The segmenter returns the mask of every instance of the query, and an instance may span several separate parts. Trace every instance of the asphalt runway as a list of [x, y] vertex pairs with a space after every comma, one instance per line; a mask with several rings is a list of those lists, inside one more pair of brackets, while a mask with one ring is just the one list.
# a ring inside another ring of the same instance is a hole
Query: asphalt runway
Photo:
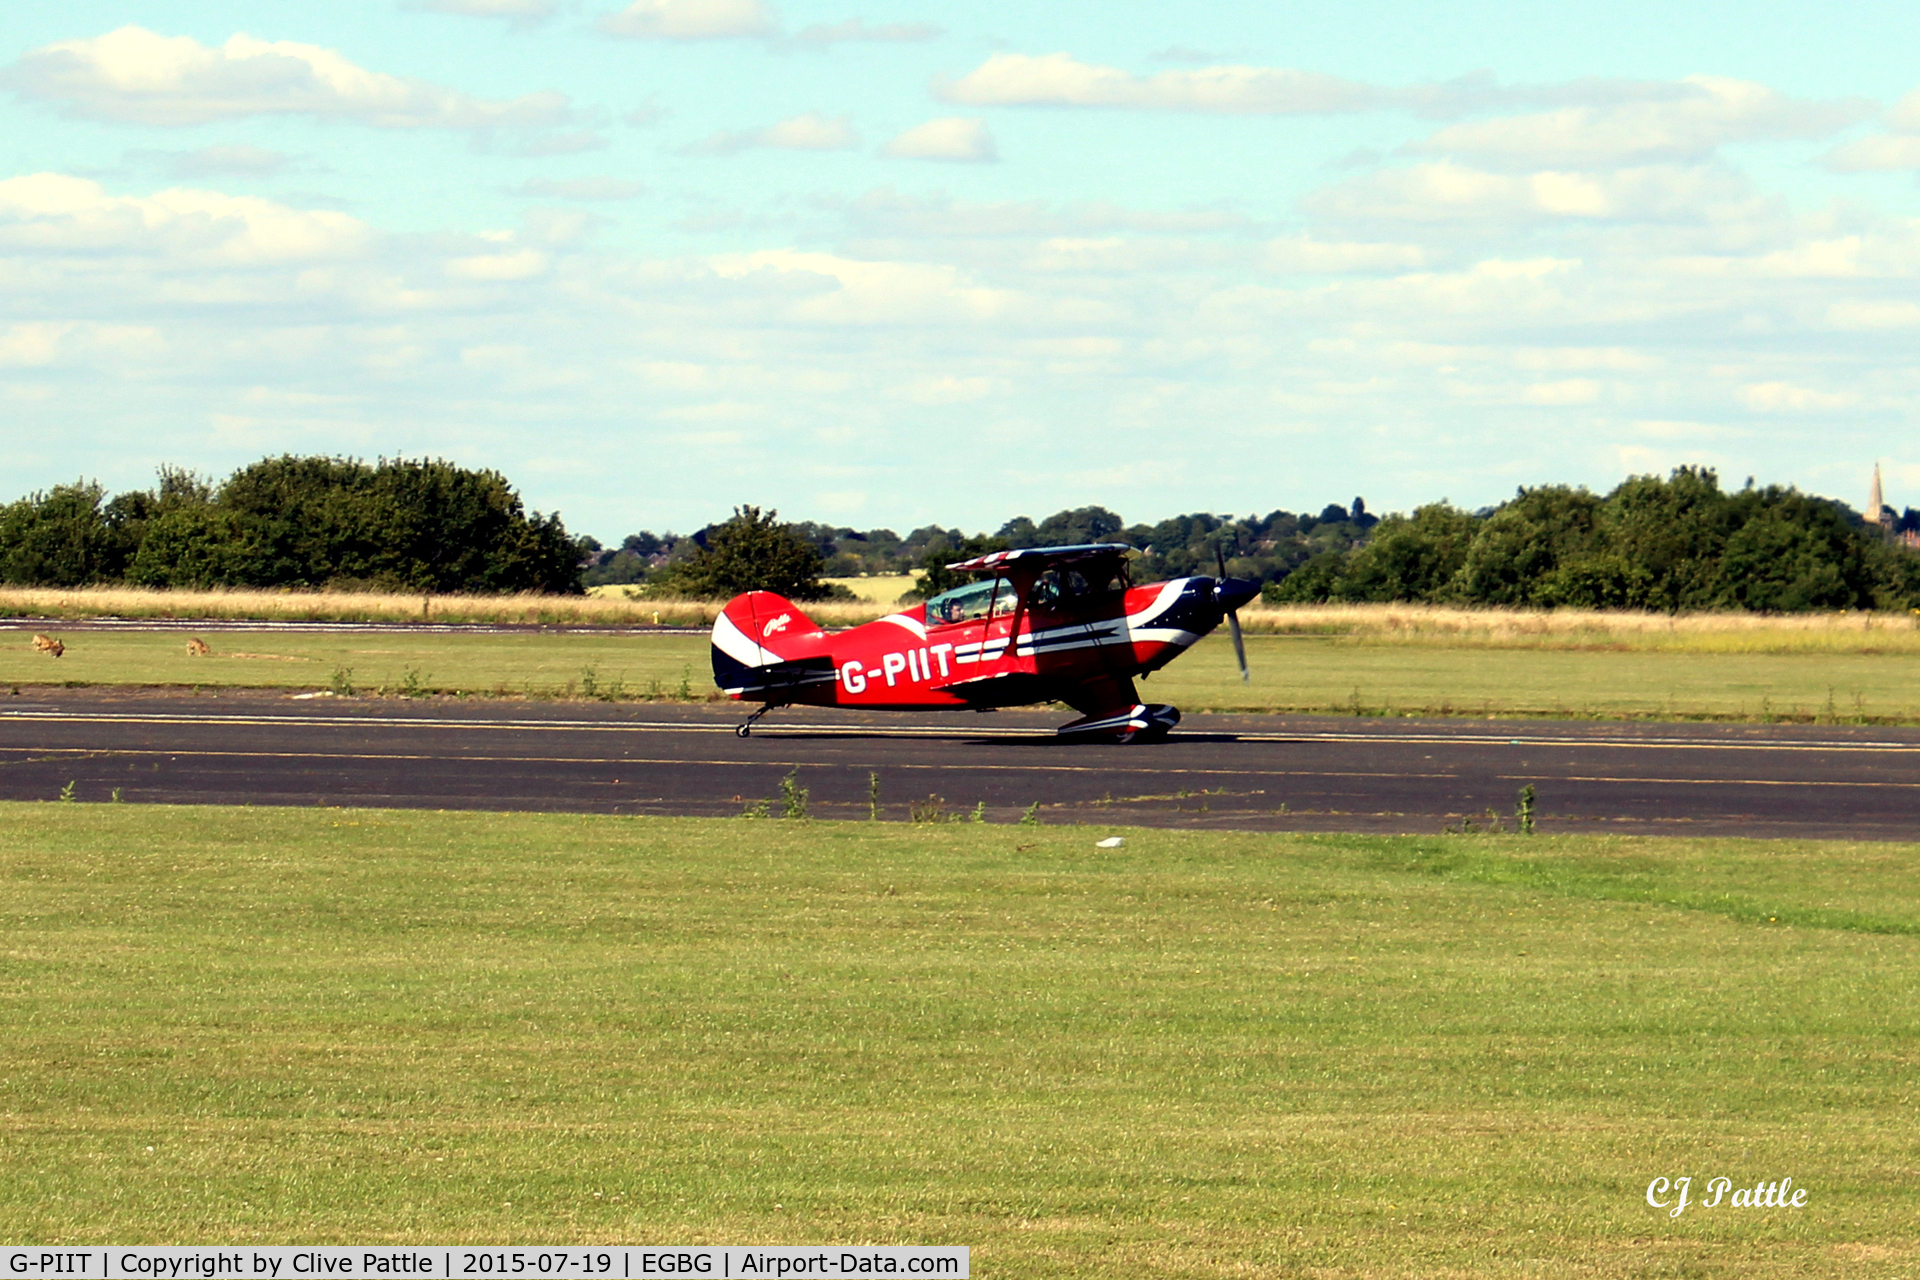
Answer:
[[1427, 834], [1498, 817], [1510, 823], [1520, 789], [1536, 787], [1539, 830], [1911, 840], [1920, 834], [1920, 729], [1191, 715], [1167, 742], [1126, 746], [1057, 742], [1049, 712], [891, 716], [788, 707], [774, 712], [747, 740], [733, 734], [743, 709], [639, 704], [301, 698], [278, 693], [185, 694], [41, 689], [0, 700], [0, 798], [102, 802], [320, 805], [730, 815], [767, 800], [778, 815], [781, 778], [795, 770], [816, 817], [866, 818], [871, 775], [876, 775], [885, 818], [903, 821], [914, 802], [1009, 823], [1037, 802], [1041, 822]]

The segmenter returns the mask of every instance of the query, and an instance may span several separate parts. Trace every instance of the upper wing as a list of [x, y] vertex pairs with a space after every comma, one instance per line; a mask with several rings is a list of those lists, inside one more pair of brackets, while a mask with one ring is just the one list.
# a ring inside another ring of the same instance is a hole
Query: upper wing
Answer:
[[1120, 543], [1100, 543], [1064, 546], [1003, 550], [948, 565], [948, 569], [956, 571], [977, 571], [1001, 569], [1016, 564], [1039, 571], [1057, 565], [1105, 559], [1120, 559], [1132, 553], [1133, 547]]

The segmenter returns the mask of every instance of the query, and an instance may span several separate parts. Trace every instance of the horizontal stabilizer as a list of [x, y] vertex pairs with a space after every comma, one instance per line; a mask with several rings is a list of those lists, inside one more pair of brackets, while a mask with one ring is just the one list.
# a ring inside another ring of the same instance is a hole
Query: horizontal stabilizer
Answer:
[[726, 694], [748, 700], [759, 699], [813, 685], [833, 683], [837, 677], [831, 656], [800, 659], [759, 666], [749, 666], [739, 662], [715, 645], [712, 654], [715, 681]]

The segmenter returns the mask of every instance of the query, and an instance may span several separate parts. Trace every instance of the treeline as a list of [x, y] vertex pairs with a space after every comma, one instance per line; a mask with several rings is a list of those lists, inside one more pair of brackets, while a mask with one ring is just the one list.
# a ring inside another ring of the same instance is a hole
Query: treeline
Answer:
[[[923, 573], [956, 559], [994, 549], [1111, 541], [1126, 542], [1144, 552], [1134, 571], [1140, 580], [1215, 572], [1217, 547], [1224, 549], [1234, 576], [1265, 582], [1277, 581], [1318, 555], [1359, 545], [1378, 521], [1357, 497], [1351, 508], [1330, 503], [1316, 515], [1276, 511], [1264, 517], [1234, 518], [1201, 513], [1179, 516], [1153, 524], [1127, 524], [1118, 514], [1098, 505], [1062, 511], [1037, 522], [1023, 515], [1008, 521], [994, 533], [967, 534], [960, 529], [929, 524], [904, 536], [884, 527], [864, 531], [799, 521], [781, 526], [818, 556], [817, 577], [832, 578]], [[700, 563], [715, 534], [739, 520], [708, 526], [690, 535], [635, 533], [614, 549], [587, 538], [586, 585], [644, 584], [657, 591], [684, 580], [687, 567]]]
[[8, 584], [65, 587], [117, 583], [147, 587], [297, 587], [445, 593], [580, 592], [580, 549], [556, 515], [529, 514], [507, 479], [497, 472], [467, 470], [443, 461], [382, 460], [372, 465], [352, 459], [283, 456], [253, 463], [216, 485], [185, 470], [162, 467], [156, 487], [111, 496], [97, 483], [79, 482], [36, 493], [0, 508], [0, 580]]
[[1778, 486], [1724, 492], [1710, 469], [1682, 467], [1668, 475], [1632, 477], [1604, 496], [1564, 485], [1525, 489], [1499, 506], [1470, 512], [1440, 502], [1377, 520], [1357, 497], [1349, 508], [1332, 503], [1316, 515], [1281, 512], [1237, 519], [1201, 513], [1133, 526], [1103, 506], [1063, 511], [1038, 522], [1019, 516], [989, 536], [928, 525], [903, 539], [886, 529], [863, 532], [804, 523], [783, 525], [749, 507], [756, 529], [740, 530], [741, 515], [682, 540], [643, 575], [650, 589], [695, 593], [752, 577], [737, 556], [750, 531], [757, 545], [781, 544], [781, 579], [799, 599], [829, 594], [816, 577], [916, 571], [920, 593], [953, 586], [946, 562], [1000, 548], [1124, 540], [1143, 552], [1134, 569], [1136, 581], [1215, 572], [1223, 555], [1230, 575], [1264, 583], [1271, 603], [1400, 602], [1538, 608], [1794, 611], [1920, 608], [1920, 513], [1883, 510], [1870, 522], [1841, 503]]
[[1362, 546], [1323, 552], [1265, 590], [1270, 602], [1413, 602], [1541, 608], [1570, 607], [1663, 611], [1742, 610], [1775, 612], [1920, 607], [1920, 556], [1896, 533], [1917, 523], [1911, 510], [1899, 521], [1888, 508], [1869, 523], [1843, 504], [1778, 486], [1724, 492], [1710, 469], [1682, 467], [1668, 477], [1634, 476], [1604, 496], [1560, 485], [1521, 490], [1514, 499], [1489, 510], [1469, 513], [1440, 502], [1382, 520]]
[[1136, 581], [1214, 573], [1222, 557], [1231, 576], [1262, 582], [1270, 602], [1415, 602], [1508, 607], [1790, 611], [1920, 608], [1920, 513], [1883, 510], [1867, 521], [1843, 504], [1778, 486], [1722, 491], [1714, 471], [1694, 467], [1629, 479], [1604, 496], [1564, 485], [1525, 489], [1499, 506], [1469, 512], [1442, 502], [1377, 519], [1359, 498], [1312, 513], [1274, 512], [1242, 519], [1199, 512], [1132, 526], [1100, 505], [1008, 520], [993, 534], [929, 525], [908, 533], [778, 521], [776, 513], [749, 506], [690, 535], [636, 533], [616, 548], [569, 536], [557, 515], [529, 514], [505, 476], [443, 462], [284, 456], [255, 462], [215, 485], [187, 471], [163, 467], [155, 488], [109, 496], [95, 483], [60, 486], [0, 507], [0, 582], [48, 587], [114, 583], [158, 587], [324, 587], [443, 593], [580, 592], [583, 584], [629, 583], [638, 594], [721, 598], [759, 586], [807, 600], [847, 594], [821, 579], [914, 572], [922, 594], [953, 585], [946, 563], [999, 548], [1119, 541], [1140, 549]]

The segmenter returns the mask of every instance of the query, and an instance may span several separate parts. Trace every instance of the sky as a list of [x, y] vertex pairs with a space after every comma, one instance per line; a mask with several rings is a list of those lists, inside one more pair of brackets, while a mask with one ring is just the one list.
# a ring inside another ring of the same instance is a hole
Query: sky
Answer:
[[1472, 509], [1546, 482], [1608, 489], [1628, 475], [1693, 464], [1863, 503], [1876, 460], [1892, 503], [1920, 505], [1920, 83], [1912, 5], [1403, 3], [916, 3], [909, 0], [68, 0], [6, 7], [0, 37], [0, 500], [85, 477], [116, 491], [147, 486], [163, 463], [218, 477], [267, 454], [434, 457], [505, 472], [532, 506], [609, 543], [637, 529], [689, 531], [748, 503], [835, 525], [984, 527], [1097, 502], [1139, 521], [1192, 511], [1314, 510], [1361, 494], [1376, 513], [1443, 499]]

